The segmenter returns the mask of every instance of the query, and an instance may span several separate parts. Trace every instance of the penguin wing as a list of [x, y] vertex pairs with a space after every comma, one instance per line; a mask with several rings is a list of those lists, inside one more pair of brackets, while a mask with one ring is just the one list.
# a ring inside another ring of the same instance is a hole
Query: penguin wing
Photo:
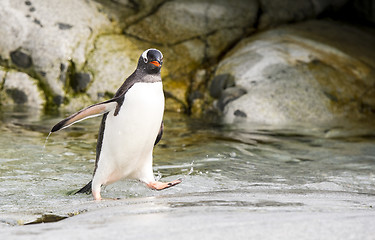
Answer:
[[86, 119], [102, 115], [110, 111], [115, 109], [117, 107], [119, 98], [113, 98], [113, 99], [100, 103], [92, 105], [79, 111], [76, 113], [64, 119], [58, 123], [52, 128], [51, 132], [55, 132], [62, 129], [66, 128], [72, 125], [73, 124]]

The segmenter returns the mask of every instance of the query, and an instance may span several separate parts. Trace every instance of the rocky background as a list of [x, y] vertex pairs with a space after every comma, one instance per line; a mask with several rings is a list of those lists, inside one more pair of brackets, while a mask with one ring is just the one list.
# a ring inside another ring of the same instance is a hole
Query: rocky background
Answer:
[[126, 78], [134, 71], [138, 57], [144, 50], [152, 47], [160, 49], [164, 53], [163, 78], [168, 110], [179, 111], [196, 116], [218, 116], [226, 122], [254, 122], [278, 125], [300, 123], [320, 124], [341, 121], [367, 121], [375, 118], [375, 3], [371, 0], [232, 0], [99, 0], [95, 1], [83, 0], [0, 0], [0, 105], [26, 105], [44, 111], [66, 110], [75, 111], [90, 104], [109, 99]]

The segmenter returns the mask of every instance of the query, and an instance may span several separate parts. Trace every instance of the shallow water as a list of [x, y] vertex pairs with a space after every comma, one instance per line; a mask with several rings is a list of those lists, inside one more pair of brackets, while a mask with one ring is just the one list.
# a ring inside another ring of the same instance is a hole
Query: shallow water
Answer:
[[[135, 239], [149, 236], [139, 228], [145, 225], [157, 235], [166, 239], [170, 230], [181, 239], [187, 239], [202, 235], [213, 239], [231, 236], [245, 237], [273, 236], [283, 240], [294, 236], [282, 233], [296, 229], [302, 232], [309, 228], [330, 226], [330, 230], [324, 235], [339, 240], [341, 236], [348, 237], [346, 230], [356, 239], [371, 239], [375, 231], [375, 132], [371, 125], [362, 125], [319, 127], [295, 126], [276, 129], [268, 126], [242, 124], [232, 125], [213, 124], [174, 113], [165, 113], [165, 132], [163, 138], [154, 151], [154, 171], [156, 176], [166, 180], [183, 179], [182, 183], [170, 189], [158, 192], [150, 190], [137, 181], [124, 180], [105, 187], [102, 196], [110, 200], [95, 203], [90, 195], [68, 195], [69, 191], [80, 188], [90, 180], [94, 166], [96, 140], [100, 118], [90, 119], [53, 134], [45, 141], [51, 127], [66, 115], [38, 115], [31, 109], [2, 109], [0, 127], [0, 234], [9, 238], [27, 237], [29, 233], [45, 238], [56, 238], [55, 232], [62, 232], [80, 222], [83, 228], [77, 232], [82, 236], [97, 235], [109, 236], [102, 232], [94, 232], [91, 228], [112, 229], [122, 229], [125, 223], [128, 236]], [[173, 230], [152, 224], [161, 222], [169, 223]], [[186, 226], [194, 227], [195, 231], [186, 234]], [[40, 222], [51, 222], [55, 223], [27, 225]], [[185, 221], [183, 225], [176, 224], [180, 220]], [[319, 231], [309, 237], [316, 238]]]

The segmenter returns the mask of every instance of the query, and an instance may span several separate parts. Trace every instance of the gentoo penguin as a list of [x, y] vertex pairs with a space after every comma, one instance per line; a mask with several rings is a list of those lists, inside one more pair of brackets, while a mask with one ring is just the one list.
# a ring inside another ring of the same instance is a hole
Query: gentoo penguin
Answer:
[[56, 132], [82, 120], [104, 114], [101, 124], [97, 143], [95, 168], [92, 180], [78, 192], [85, 192], [89, 193], [91, 191], [95, 200], [101, 200], [100, 190], [102, 185], [107, 185], [124, 178], [139, 180], [147, 185], [151, 189], [161, 190], [175, 185], [181, 182], [179, 179], [168, 183], [155, 181], [152, 168], [153, 154], [153, 147], [160, 141], [163, 131], [164, 96], [163, 91], [162, 81], [160, 73], [163, 62], [163, 55], [158, 49], [148, 49], [140, 56], [136, 70], [129, 76], [118, 90], [113, 98], [107, 101], [93, 105], [81, 110], [56, 124], [50, 132]]

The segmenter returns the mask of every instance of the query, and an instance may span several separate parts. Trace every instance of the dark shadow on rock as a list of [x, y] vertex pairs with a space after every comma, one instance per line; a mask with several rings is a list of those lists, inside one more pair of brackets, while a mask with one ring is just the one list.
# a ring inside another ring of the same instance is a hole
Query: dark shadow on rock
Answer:
[[28, 97], [25, 92], [22, 91], [18, 89], [6, 89], [6, 91], [7, 95], [11, 97], [13, 99], [14, 103], [19, 104], [24, 104], [28, 101]]
[[20, 49], [18, 49], [16, 50], [11, 52], [10, 55], [12, 61], [17, 67], [24, 68], [28, 68], [32, 66], [32, 60], [31, 56], [25, 53]]

